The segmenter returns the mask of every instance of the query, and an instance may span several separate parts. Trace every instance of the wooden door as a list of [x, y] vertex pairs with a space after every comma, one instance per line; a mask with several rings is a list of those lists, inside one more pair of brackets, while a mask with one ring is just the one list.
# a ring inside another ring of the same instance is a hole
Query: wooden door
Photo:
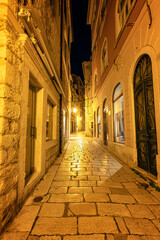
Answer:
[[36, 88], [34, 87], [30, 84], [29, 87], [28, 105], [27, 122], [27, 133], [26, 150], [26, 165], [25, 169], [26, 173], [26, 178], [31, 175], [34, 171], [34, 161], [35, 147], [36, 129], [36, 124], [35, 126], [36, 120]]
[[136, 131], [137, 145], [138, 161], [138, 165], [145, 170], [155, 175], [157, 175], [156, 163], [157, 145], [156, 129], [155, 118], [154, 95], [153, 90], [152, 69], [151, 60], [148, 55], [143, 55], [137, 65], [134, 76], [134, 87], [135, 105], [135, 109]]

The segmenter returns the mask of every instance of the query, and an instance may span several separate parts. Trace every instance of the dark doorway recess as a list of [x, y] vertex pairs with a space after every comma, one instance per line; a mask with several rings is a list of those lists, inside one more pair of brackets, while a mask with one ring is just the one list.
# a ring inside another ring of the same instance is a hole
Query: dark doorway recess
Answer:
[[134, 77], [134, 89], [135, 109], [136, 131], [137, 148], [138, 162], [138, 166], [150, 173], [157, 175], [156, 163], [157, 145], [156, 127], [155, 120], [154, 94], [153, 89], [152, 65], [152, 64], [149, 56], [145, 54], [140, 59], [136, 67]]

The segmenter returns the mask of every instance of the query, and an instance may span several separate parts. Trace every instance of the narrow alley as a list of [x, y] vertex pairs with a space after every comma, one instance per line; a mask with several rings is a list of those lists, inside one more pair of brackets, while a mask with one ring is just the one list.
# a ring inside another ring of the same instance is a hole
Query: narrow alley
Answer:
[[81, 132], [71, 136], [70, 140], [61, 156], [57, 159], [29, 197], [18, 215], [1, 236], [1, 240], [102, 240], [160, 240], [160, 193], [153, 188], [148, 183], [148, 189], [144, 179], [135, 173], [127, 166], [123, 163], [112, 157], [106, 149], [91, 138], [87, 138]]

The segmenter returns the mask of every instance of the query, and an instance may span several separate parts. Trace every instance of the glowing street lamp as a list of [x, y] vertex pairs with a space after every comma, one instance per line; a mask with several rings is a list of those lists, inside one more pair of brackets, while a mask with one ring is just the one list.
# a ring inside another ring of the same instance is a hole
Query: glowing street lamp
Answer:
[[77, 111], [76, 107], [75, 109], [74, 107], [73, 112], [76, 113]]

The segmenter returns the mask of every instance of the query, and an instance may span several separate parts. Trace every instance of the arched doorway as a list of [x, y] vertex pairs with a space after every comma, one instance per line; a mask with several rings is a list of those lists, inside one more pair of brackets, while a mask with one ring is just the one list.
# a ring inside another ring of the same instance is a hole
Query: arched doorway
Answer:
[[151, 60], [149, 56], [145, 54], [141, 58], [138, 63], [135, 70], [134, 79], [134, 88], [135, 110], [136, 132], [137, 148], [138, 166], [147, 171], [157, 176], [156, 164], [157, 144], [156, 129], [155, 118], [154, 95], [153, 90], [152, 67]]
[[104, 131], [103, 129], [104, 137], [104, 144], [108, 146], [108, 108], [107, 99], [105, 99], [103, 105], [103, 127]]

